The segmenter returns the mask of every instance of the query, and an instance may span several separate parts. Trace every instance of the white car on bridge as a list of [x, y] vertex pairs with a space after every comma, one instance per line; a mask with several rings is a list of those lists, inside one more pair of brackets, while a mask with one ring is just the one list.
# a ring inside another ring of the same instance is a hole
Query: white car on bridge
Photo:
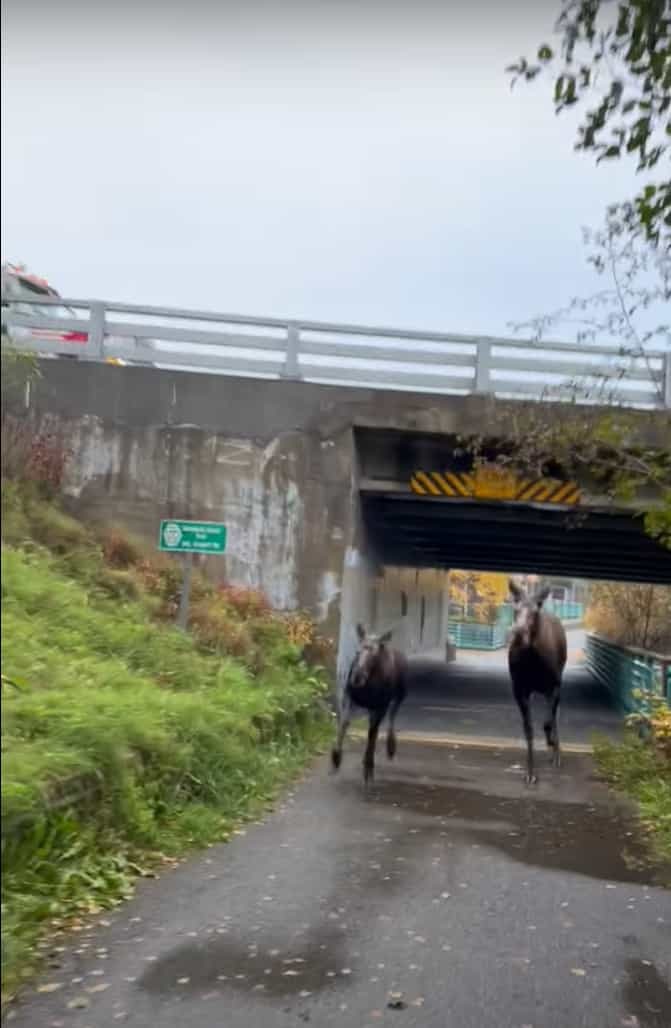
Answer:
[[[35, 299], [46, 298], [61, 299], [60, 295], [46, 280], [31, 273], [22, 265], [2, 263], [2, 297], [3, 317], [2, 328], [10, 340], [29, 350], [30, 341], [41, 342], [67, 343], [72, 352], [42, 353], [45, 358], [57, 359], [61, 357], [68, 359], [77, 359], [85, 355], [84, 348], [88, 342], [88, 319], [75, 309], [64, 305], [35, 303]], [[52, 327], [41, 327], [40, 322], [55, 319], [81, 320], [81, 330], [69, 327], [59, 330]], [[38, 323], [29, 327], [5, 321], [4, 313], [5, 309], [11, 309], [12, 313], [26, 317]], [[106, 363], [121, 365], [147, 362], [136, 362], [122, 357], [107, 357]], [[118, 343], [126, 347], [134, 341], [128, 338], [118, 339], [113, 336], [106, 336], [107, 345]]]

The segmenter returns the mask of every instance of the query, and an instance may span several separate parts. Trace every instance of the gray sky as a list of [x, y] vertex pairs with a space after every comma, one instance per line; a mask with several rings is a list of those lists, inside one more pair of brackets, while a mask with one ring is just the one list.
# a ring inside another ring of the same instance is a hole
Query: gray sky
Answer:
[[216, 310], [470, 332], [508, 332], [507, 323], [546, 311], [600, 284], [585, 262], [580, 226], [599, 223], [606, 203], [630, 195], [633, 172], [619, 163], [596, 168], [591, 158], [573, 153], [574, 124], [553, 114], [549, 83], [511, 90], [504, 66], [549, 36], [558, 0], [365, 2], [258, 3], [115, 4], [5, 0], [3, 17], [2, 254], [45, 276], [63, 295]]

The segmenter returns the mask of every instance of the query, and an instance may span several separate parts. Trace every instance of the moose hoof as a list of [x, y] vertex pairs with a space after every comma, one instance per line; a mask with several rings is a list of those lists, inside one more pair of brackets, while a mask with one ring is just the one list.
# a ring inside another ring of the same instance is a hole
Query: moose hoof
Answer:
[[368, 766], [364, 765], [363, 774], [364, 782], [365, 786], [372, 782], [374, 778], [374, 766]]
[[561, 766], [561, 756], [558, 747], [555, 751], [553, 758], [553, 764], [555, 769], [559, 769]]
[[396, 753], [397, 745], [395, 736], [391, 736], [387, 738], [387, 743], [386, 745], [388, 758], [391, 760], [393, 759]]
[[334, 748], [331, 753], [331, 758], [332, 766], [334, 770], [338, 770], [341, 764], [342, 758], [342, 752]]
[[527, 786], [538, 785], [538, 777], [534, 774], [527, 773], [525, 777], [525, 783]]

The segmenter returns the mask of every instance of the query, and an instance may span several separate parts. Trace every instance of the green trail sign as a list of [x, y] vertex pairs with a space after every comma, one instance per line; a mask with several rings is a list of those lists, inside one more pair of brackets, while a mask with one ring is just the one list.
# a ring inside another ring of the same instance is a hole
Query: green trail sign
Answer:
[[227, 530], [224, 523], [169, 519], [161, 521], [158, 548], [163, 551], [181, 553], [223, 554], [226, 550]]
[[189, 604], [194, 553], [224, 555], [227, 539], [227, 529], [223, 523], [170, 519], [161, 520], [158, 543], [159, 550], [183, 555], [183, 576], [177, 620], [178, 626], [186, 631], [188, 623]]

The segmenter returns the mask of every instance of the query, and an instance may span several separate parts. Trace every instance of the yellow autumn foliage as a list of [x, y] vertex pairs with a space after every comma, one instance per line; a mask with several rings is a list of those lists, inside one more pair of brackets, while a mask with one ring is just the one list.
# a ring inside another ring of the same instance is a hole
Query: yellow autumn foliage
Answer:
[[499, 607], [508, 597], [508, 576], [504, 573], [461, 570], [451, 570], [449, 576], [449, 588], [450, 602], [461, 607], [465, 618], [483, 623], [490, 623], [494, 621]]

